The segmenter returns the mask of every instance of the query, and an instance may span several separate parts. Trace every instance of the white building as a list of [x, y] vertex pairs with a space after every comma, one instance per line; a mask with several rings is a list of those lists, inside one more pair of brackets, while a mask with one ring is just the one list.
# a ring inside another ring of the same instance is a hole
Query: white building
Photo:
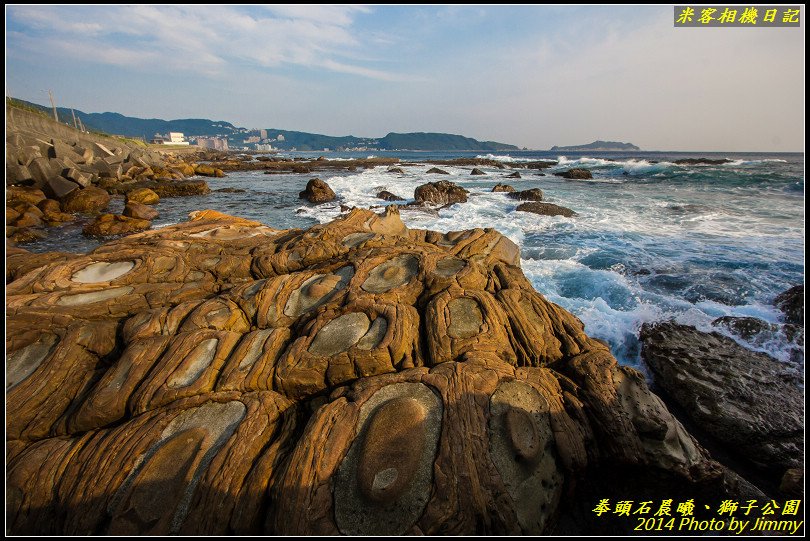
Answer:
[[179, 132], [169, 132], [168, 139], [165, 144], [178, 145], [189, 145], [190, 143], [186, 141], [183, 133]]

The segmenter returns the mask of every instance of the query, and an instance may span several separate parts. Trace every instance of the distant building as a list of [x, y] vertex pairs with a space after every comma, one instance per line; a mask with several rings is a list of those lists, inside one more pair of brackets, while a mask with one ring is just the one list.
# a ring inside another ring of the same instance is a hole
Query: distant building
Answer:
[[278, 142], [282, 142], [285, 141], [285, 137], [283, 135], [279, 134], [276, 139]]
[[260, 131], [259, 129], [260, 139], [267, 139], [267, 130], [263, 129], [261, 129]]
[[258, 144], [258, 142], [255, 146], [256, 151], [263, 152], [268, 152], [276, 150], [271, 144]]
[[189, 145], [189, 142], [185, 140], [184, 134], [180, 132], [169, 132], [168, 137], [168, 141], [164, 144], [181, 145]]
[[199, 147], [212, 149], [217, 150], [225, 151], [229, 150], [228, 142], [227, 138], [207, 137], [197, 137], [197, 146]]
[[247, 144], [256, 143], [260, 142], [261, 138], [258, 136], [251, 136], [247, 138], [243, 141]]

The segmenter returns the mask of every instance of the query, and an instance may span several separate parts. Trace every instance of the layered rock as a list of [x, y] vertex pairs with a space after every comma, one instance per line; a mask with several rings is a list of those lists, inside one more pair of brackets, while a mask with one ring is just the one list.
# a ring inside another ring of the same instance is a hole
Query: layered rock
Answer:
[[[7, 265], [7, 532], [14, 534], [459, 534], [554, 534], [559, 524], [574, 524], [581, 534], [601, 531], [590, 510], [605, 493], [651, 491], [660, 499], [677, 493], [717, 501], [728, 494], [727, 476], [648, 388], [640, 372], [618, 365], [605, 345], [586, 336], [579, 320], [535, 291], [521, 271], [518, 246], [491, 228], [447, 233], [407, 229], [392, 205], [381, 215], [355, 208], [341, 219], [306, 230], [280, 230], [210, 211], [192, 213], [192, 221], [108, 242], [87, 255], [10, 253]], [[616, 525], [630, 532], [635, 520]]]

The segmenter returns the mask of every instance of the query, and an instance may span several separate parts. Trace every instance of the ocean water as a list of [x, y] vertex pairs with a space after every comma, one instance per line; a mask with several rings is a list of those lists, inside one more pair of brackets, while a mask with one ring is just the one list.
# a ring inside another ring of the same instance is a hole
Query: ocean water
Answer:
[[[446, 232], [477, 227], [493, 227], [520, 245], [524, 272], [539, 292], [581, 318], [589, 335], [607, 340], [619, 362], [640, 367], [638, 333], [642, 323], [670, 319], [706, 330], [718, 330], [710, 322], [720, 316], [752, 316], [779, 324], [781, 312], [772, 305], [775, 295], [804, 281], [804, 154], [658, 153], [654, 152], [569, 154], [523, 151], [487, 155], [480, 153], [378, 152], [378, 157], [397, 157], [408, 164], [404, 174], [389, 173], [386, 166], [356, 172], [316, 173], [336, 191], [337, 202], [313, 206], [297, 197], [313, 174], [266, 175], [259, 171], [232, 173], [227, 178], [210, 180], [211, 188], [240, 188], [246, 192], [164, 199], [157, 207], [162, 216], [153, 222], [155, 228], [186, 220], [189, 211], [208, 208], [260, 221], [275, 228], [305, 227], [328, 221], [340, 215], [340, 205], [381, 208], [387, 204], [374, 196], [385, 189], [411, 201], [416, 186], [434, 180], [450, 180], [470, 190], [469, 202], [431, 213], [413, 209], [401, 212], [407, 226]], [[425, 174], [431, 166], [424, 160], [479, 156], [496, 159], [508, 166], [540, 159], [558, 160], [558, 165], [541, 171], [519, 169], [522, 179], [504, 179], [512, 170], [479, 166], [487, 175], [470, 177], [471, 167], [439, 166], [451, 175]], [[520, 203], [490, 189], [500, 181], [519, 189], [542, 188], [546, 200], [576, 210], [575, 218], [549, 217], [514, 211]], [[60, 250], [85, 252], [99, 243], [80, 236], [81, 223], [51, 229], [48, 240], [27, 247], [33, 251]], [[748, 343], [734, 336], [743, 344], [789, 362], [791, 346], [780, 331]], [[591, 170], [593, 180], [566, 180], [551, 173], [579, 166]], [[724, 165], [678, 165], [675, 160], [703, 157], [732, 159]], [[298, 156], [338, 159], [369, 157], [370, 153], [294, 153]], [[113, 210], [123, 207], [123, 199], [114, 200]]]

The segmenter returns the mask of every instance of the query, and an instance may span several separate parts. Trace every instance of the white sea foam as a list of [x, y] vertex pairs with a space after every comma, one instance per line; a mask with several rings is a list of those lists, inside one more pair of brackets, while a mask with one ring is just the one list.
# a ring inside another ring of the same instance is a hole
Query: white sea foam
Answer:
[[475, 159], [485, 159], [494, 160], [506, 163], [521, 163], [538, 161], [538, 158], [526, 158], [514, 157], [506, 155], [501, 155], [487, 154], [485, 155], [477, 155]]
[[738, 159], [722, 164], [724, 166], [731, 166], [752, 165], [756, 165], [766, 163], [787, 163], [787, 161], [782, 159], [771, 159], [749, 160]]

